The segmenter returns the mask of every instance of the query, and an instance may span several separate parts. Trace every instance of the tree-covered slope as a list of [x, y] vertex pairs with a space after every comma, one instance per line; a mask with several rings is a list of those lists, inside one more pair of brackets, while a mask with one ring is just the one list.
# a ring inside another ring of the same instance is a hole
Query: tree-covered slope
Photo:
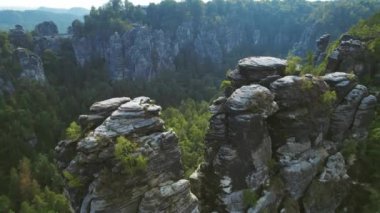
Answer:
[[20, 24], [26, 29], [30, 31], [33, 30], [36, 25], [44, 21], [54, 21], [57, 25], [60, 33], [67, 33], [68, 28], [75, 19], [83, 19], [83, 13], [82, 15], [67, 13], [62, 13], [52, 12], [47, 9], [45, 10], [27, 10], [23, 11], [9, 10], [0, 10], [0, 30], [7, 30], [12, 29], [15, 25]]

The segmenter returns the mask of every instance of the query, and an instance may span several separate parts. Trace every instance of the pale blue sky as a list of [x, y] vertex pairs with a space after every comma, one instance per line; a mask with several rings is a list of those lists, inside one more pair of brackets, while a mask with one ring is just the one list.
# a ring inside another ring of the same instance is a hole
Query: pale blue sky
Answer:
[[[0, 0], [0, 8], [16, 8], [25, 9], [29, 8], [31, 9], [41, 7], [64, 8], [81, 7], [89, 9], [93, 6], [98, 7], [109, 1], [107, 0]], [[130, 0], [133, 4], [138, 5], [147, 5], [151, 2], [155, 2], [156, 3], [160, 2], [160, 0]]]
[[[40, 7], [63, 8], [81, 7], [89, 9], [93, 6], [98, 7], [104, 4], [110, 0], [0, 0], [0, 9], [34, 9]], [[128, 0], [131, 2], [135, 5], [147, 5], [150, 3], [157, 3], [161, 1], [162, 0]], [[315, 0], [309, 0], [312, 1], [317, 1]], [[320, 0], [323, 1], [327, 1], [325, 0]], [[203, 0], [206, 1], [208, 0]]]

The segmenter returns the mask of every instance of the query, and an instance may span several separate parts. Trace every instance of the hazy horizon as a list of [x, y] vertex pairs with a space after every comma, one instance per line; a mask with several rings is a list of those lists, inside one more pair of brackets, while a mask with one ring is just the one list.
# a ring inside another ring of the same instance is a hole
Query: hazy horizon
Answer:
[[[41, 7], [44, 7], [60, 9], [68, 9], [78, 7], [87, 9], [91, 9], [92, 6], [95, 6], [97, 8], [110, 1], [108, 0], [83, 0], [79, 1], [75, 0], [67, 0], [63, 1], [59, 0], [21, 0], [17, 1], [11, 0], [0, 0], [0, 10], [10, 9], [13, 10], [20, 10], [37, 9]], [[148, 5], [151, 3], [158, 3], [163, 0], [128, 0], [135, 5]], [[310, 1], [330, 1], [328, 0], [307, 0]], [[202, 0], [206, 2], [209, 0]]]
[[[0, 0], [0, 9], [26, 10], [31, 9], [37, 9], [41, 7], [55, 8], [60, 9], [68, 9], [78, 7], [87, 9], [91, 9], [92, 6], [99, 7], [110, 1], [108, 0], [83, 0], [79, 1], [75, 0], [67, 0], [63, 1], [57, 0], [22, 0], [18, 1], [10, 0]], [[135, 5], [147, 5], [150, 3], [157, 3], [162, 0], [128, 0]]]

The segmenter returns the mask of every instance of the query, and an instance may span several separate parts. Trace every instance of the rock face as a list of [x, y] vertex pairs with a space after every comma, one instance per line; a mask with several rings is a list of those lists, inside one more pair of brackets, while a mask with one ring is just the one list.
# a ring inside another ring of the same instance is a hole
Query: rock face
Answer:
[[33, 42], [34, 46], [33, 51], [39, 55], [42, 56], [45, 50], [47, 50], [51, 51], [56, 54], [60, 53], [62, 43], [64, 38], [70, 38], [70, 36], [68, 35], [59, 35], [58, 33], [58, 29], [55, 23], [51, 21], [46, 21], [36, 25], [34, 32], [35, 31], [36, 35], [33, 36]]
[[[240, 24], [236, 24], [227, 26], [219, 24], [215, 27], [213, 23], [206, 22], [201, 24], [190, 21], [185, 21], [171, 32], [165, 31], [161, 29], [152, 29], [146, 26], [135, 25], [128, 32], [114, 34], [107, 36], [102, 35], [86, 36], [74, 32], [73, 45], [78, 64], [84, 65], [94, 59], [102, 58], [106, 60], [111, 79], [136, 78], [141, 78], [148, 79], [162, 71], [176, 69], [176, 60], [187, 60], [190, 58], [200, 64], [206, 63], [217, 67], [222, 65], [226, 59], [228, 59], [233, 52], [249, 44], [252, 48], [261, 52], [268, 52], [268, 46], [276, 46], [288, 51], [299, 38], [297, 34], [291, 36], [284, 32], [279, 32], [278, 34], [266, 33], [265, 30], [253, 27], [247, 27]], [[279, 51], [277, 47], [273, 51]]]
[[321, 63], [326, 56], [326, 50], [328, 46], [330, 38], [330, 34], [324, 34], [316, 41], [317, 45], [317, 48], [315, 52], [314, 65], [317, 65]]
[[46, 79], [42, 62], [39, 56], [32, 52], [26, 49], [22, 48], [18, 48], [13, 52], [16, 57], [21, 67], [22, 71], [20, 75], [21, 78], [32, 80], [42, 83], [43, 83], [47, 80]]
[[178, 139], [174, 132], [165, 130], [163, 121], [159, 117], [161, 107], [156, 105], [147, 97], [140, 97], [133, 99], [121, 97], [95, 103], [89, 108], [92, 114], [80, 116], [81, 125], [85, 129], [84, 136], [75, 140], [69, 140], [61, 141], [56, 148], [56, 159], [66, 179], [66, 191], [76, 212], [185, 212], [199, 212], [198, 199], [191, 193], [189, 181], [184, 179], [178, 144]]
[[357, 84], [356, 75], [344, 73], [331, 73], [321, 77], [315, 77], [309, 74], [302, 76], [283, 76], [286, 62], [275, 58], [251, 57], [239, 61], [237, 69], [228, 74], [231, 86], [226, 89], [225, 96], [214, 101], [210, 108], [212, 115], [208, 132], [205, 141], [205, 161], [190, 178], [193, 191], [201, 202], [202, 211], [209, 212], [215, 211], [222, 212], [302, 212], [334, 212], [348, 192], [350, 184], [345, 160], [339, 150], [346, 145], [349, 138], [364, 139], [376, 104], [376, 98], [369, 94], [365, 86]]
[[340, 38], [338, 47], [336, 48], [328, 58], [327, 68], [327, 72], [339, 72], [352, 73], [356, 75], [361, 78], [371, 73], [371, 63], [369, 63], [364, 42], [359, 39], [349, 35], [344, 35]]

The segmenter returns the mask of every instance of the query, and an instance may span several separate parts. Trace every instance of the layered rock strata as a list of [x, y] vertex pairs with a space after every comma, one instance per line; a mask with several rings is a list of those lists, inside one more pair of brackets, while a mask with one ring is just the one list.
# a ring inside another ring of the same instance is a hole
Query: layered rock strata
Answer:
[[165, 130], [164, 123], [159, 116], [162, 107], [154, 104], [152, 100], [146, 97], [140, 97], [133, 99], [121, 97], [95, 103], [90, 108], [91, 115], [81, 115], [79, 119], [84, 131], [83, 136], [75, 140], [65, 140], [60, 142], [56, 148], [56, 159], [66, 179], [66, 191], [72, 205], [76, 212], [186, 212], [199, 212], [197, 199], [190, 191], [190, 183], [184, 177], [177, 137], [174, 132]]
[[341, 72], [331, 73], [319, 78], [309, 74], [302, 76], [283, 76], [286, 62], [280, 59], [264, 57], [252, 57], [240, 60], [235, 70], [228, 74], [231, 85], [225, 92], [225, 96], [216, 99], [210, 107], [212, 115], [208, 132], [205, 141], [205, 161], [190, 178], [193, 191], [201, 201], [203, 212], [302, 212], [334, 212], [348, 192], [350, 183], [345, 160], [340, 151], [351, 140], [361, 140], [367, 136], [367, 129], [373, 117], [376, 98], [368, 93], [366, 86], [358, 85], [356, 75]]

